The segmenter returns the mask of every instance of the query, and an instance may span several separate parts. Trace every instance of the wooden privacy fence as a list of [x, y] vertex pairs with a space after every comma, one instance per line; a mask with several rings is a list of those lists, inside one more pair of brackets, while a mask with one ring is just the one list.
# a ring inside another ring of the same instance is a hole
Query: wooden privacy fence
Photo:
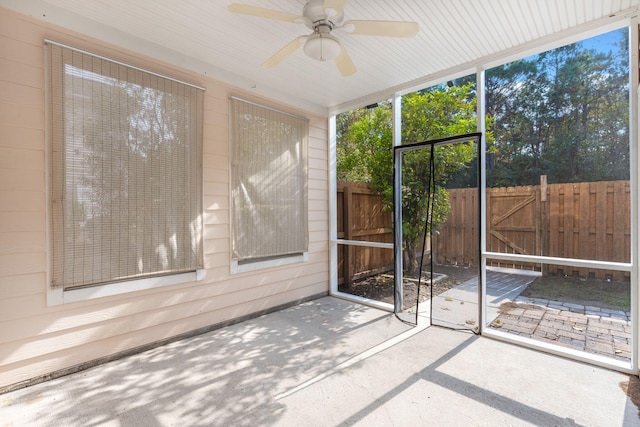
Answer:
[[[546, 177], [542, 176], [540, 186], [530, 186], [487, 189], [486, 201], [487, 223], [487, 251], [603, 261], [608, 262], [630, 262], [630, 181], [614, 181], [583, 183], [546, 184]], [[477, 205], [478, 189], [449, 189], [452, 213], [440, 229], [436, 239], [436, 256], [439, 263], [477, 264], [479, 260], [477, 239], [479, 235]], [[548, 264], [515, 264], [511, 262], [495, 261], [490, 265], [539, 270], [546, 274], [571, 275], [619, 280], [629, 277], [629, 273], [612, 270], [578, 268]]]
[[[344, 182], [337, 182], [337, 237], [341, 239], [393, 243], [392, 215], [389, 211], [385, 211], [381, 196], [373, 192], [367, 184]], [[350, 284], [352, 280], [385, 271], [393, 268], [393, 250], [389, 249], [356, 246], [350, 245], [338, 245], [338, 261], [339, 283]]]
[[[583, 183], [546, 184], [546, 178], [541, 176], [541, 185], [487, 189], [486, 201], [487, 235], [487, 250], [491, 252], [523, 254], [614, 262], [630, 262], [630, 181], [614, 181]], [[392, 214], [385, 210], [380, 196], [372, 192], [366, 184], [339, 182], [337, 193], [338, 239], [393, 243]], [[434, 237], [435, 256], [438, 263], [476, 265], [479, 261], [479, 244], [478, 189], [451, 189], [450, 194], [451, 214]], [[393, 250], [339, 244], [339, 282], [348, 284], [353, 280], [393, 268]], [[630, 273], [621, 271], [571, 267], [547, 264], [518, 264], [502, 261], [492, 261], [490, 265], [541, 271], [545, 274], [568, 275], [618, 280], [628, 279]]]

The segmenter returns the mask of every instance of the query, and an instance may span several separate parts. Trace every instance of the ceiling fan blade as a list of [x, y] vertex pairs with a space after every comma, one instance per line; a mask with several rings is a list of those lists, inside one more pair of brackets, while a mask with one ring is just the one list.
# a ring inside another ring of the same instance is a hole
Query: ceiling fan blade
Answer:
[[341, 52], [334, 60], [334, 62], [342, 76], [345, 77], [352, 75], [356, 72], [356, 68], [343, 45], [341, 51]]
[[[343, 27], [348, 33], [358, 35], [384, 36], [393, 37], [413, 37], [419, 32], [419, 26], [417, 22], [395, 21], [379, 21], [357, 20], [351, 20], [344, 23]], [[353, 31], [349, 31], [351, 27]]]
[[304, 18], [300, 16], [292, 14], [271, 9], [235, 3], [229, 5], [227, 9], [231, 12], [260, 17], [296, 23], [303, 20]]
[[325, 0], [323, 6], [326, 12], [332, 16], [338, 15], [342, 13], [345, 4], [346, 4], [347, 0]]
[[271, 68], [277, 65], [282, 61], [301, 47], [307, 37], [308, 36], [302, 36], [295, 39], [286, 45], [265, 61], [262, 65], [263, 68]]

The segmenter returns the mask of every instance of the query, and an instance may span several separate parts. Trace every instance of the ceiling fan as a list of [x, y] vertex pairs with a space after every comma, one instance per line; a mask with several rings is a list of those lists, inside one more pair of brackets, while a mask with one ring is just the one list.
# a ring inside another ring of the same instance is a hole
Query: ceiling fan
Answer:
[[419, 27], [416, 22], [396, 21], [344, 20], [343, 8], [347, 0], [310, 0], [303, 6], [302, 16], [265, 8], [235, 3], [228, 6], [230, 12], [295, 23], [302, 23], [314, 32], [311, 34], [298, 37], [286, 45], [265, 61], [261, 66], [268, 68], [274, 67], [302, 46], [306, 55], [316, 60], [323, 61], [333, 60], [342, 76], [348, 76], [356, 73], [356, 68], [347, 52], [340, 42], [338, 38], [330, 33], [335, 29], [343, 30], [346, 34], [397, 37], [413, 37], [418, 33]]

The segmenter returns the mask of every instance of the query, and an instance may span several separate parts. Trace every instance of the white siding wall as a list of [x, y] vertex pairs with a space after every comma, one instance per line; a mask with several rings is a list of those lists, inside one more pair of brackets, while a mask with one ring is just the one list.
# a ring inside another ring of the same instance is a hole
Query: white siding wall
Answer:
[[[327, 119], [256, 97], [251, 94], [134, 54], [0, 8], [0, 388], [104, 356], [302, 298], [328, 292], [328, 244]], [[206, 87], [204, 106], [204, 161], [205, 259], [206, 277], [203, 281], [55, 306], [46, 305], [47, 274], [45, 138], [44, 39], [48, 38]], [[309, 203], [310, 253], [306, 263], [230, 276], [228, 98], [232, 94], [310, 118]]]

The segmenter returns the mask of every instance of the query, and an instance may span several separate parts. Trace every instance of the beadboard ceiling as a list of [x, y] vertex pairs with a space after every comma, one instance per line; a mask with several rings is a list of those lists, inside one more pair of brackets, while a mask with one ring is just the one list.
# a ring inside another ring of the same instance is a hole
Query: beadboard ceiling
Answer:
[[417, 22], [421, 29], [416, 37], [408, 39], [350, 35], [338, 30], [333, 31], [347, 49], [357, 69], [354, 75], [342, 78], [332, 61], [319, 62], [306, 57], [301, 48], [274, 68], [263, 69], [261, 63], [297, 36], [311, 33], [304, 25], [230, 13], [226, 6], [235, 2], [301, 15], [305, 0], [0, 0], [0, 5], [143, 54], [148, 55], [311, 111], [323, 114], [353, 105], [365, 103], [388, 94], [442, 78], [449, 73], [458, 73], [477, 65], [499, 61], [507, 55], [516, 55], [552, 44], [560, 38], [596, 33], [606, 27], [618, 25], [626, 18], [636, 15], [638, 0], [349, 0], [344, 7], [345, 20], [404, 20]]

